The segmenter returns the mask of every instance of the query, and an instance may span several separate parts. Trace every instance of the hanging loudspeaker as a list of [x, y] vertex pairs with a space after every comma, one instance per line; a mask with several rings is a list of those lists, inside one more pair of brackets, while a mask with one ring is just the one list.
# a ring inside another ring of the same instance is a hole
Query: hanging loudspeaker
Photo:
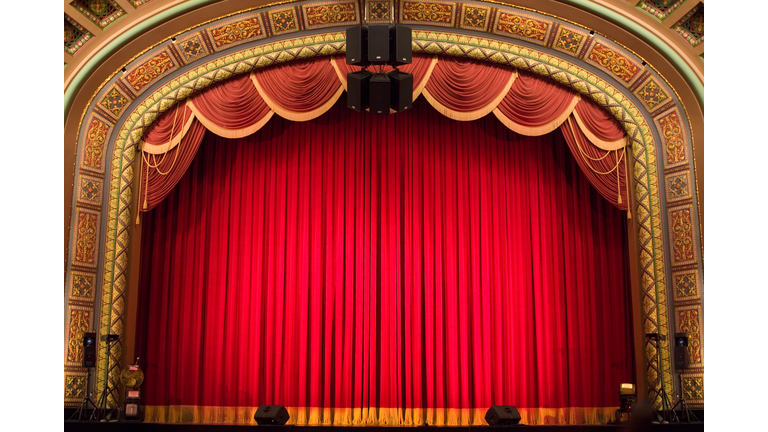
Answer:
[[409, 73], [403, 73], [398, 70], [394, 70], [388, 74], [392, 86], [390, 106], [395, 111], [400, 112], [412, 108], [413, 84], [413, 75]]
[[367, 58], [367, 50], [368, 46], [367, 39], [367, 27], [363, 26], [355, 26], [346, 29], [346, 64], [353, 65], [366, 66], [370, 64]]
[[383, 73], [376, 73], [372, 75], [369, 86], [369, 109], [371, 114], [390, 114], [391, 92], [391, 83], [388, 75]]
[[485, 418], [486, 421], [489, 425], [494, 426], [515, 425], [519, 423], [521, 419], [521, 417], [515, 406], [492, 406], [487, 412]]
[[408, 64], [412, 63], [412, 31], [411, 27], [400, 25], [390, 26], [390, 60], [389, 64], [393, 65]]
[[390, 27], [394, 27], [387, 24], [368, 25], [368, 62], [390, 62]]
[[285, 425], [290, 417], [286, 408], [281, 405], [263, 405], [259, 407], [254, 415], [254, 419], [258, 425]]
[[369, 86], [371, 78], [373, 74], [366, 70], [360, 70], [362, 71], [347, 74], [347, 104], [348, 108], [358, 111], [363, 111], [369, 107]]

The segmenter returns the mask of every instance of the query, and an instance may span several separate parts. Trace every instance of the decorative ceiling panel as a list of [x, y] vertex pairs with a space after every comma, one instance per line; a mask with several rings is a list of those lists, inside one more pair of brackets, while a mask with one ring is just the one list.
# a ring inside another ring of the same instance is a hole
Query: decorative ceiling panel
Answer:
[[115, 0], [73, 0], [70, 4], [88, 19], [96, 24], [103, 30], [118, 19], [127, 13]]
[[638, 8], [653, 16], [663, 22], [667, 18], [687, 0], [641, 0], [637, 5]]
[[128, 1], [134, 8], [138, 8], [144, 5], [153, 1], [154, 0], [128, 0]]
[[704, 3], [699, 3], [671, 28], [694, 47], [698, 45], [704, 41]]
[[72, 18], [66, 14], [64, 14], [64, 50], [71, 55], [75, 55], [94, 35], [90, 32]]

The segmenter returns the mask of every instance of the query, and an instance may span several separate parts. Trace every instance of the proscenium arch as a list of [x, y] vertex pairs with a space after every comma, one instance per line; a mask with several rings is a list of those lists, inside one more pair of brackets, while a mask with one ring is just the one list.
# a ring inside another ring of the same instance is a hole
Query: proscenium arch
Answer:
[[[614, 85], [611, 80], [583, 66], [583, 62], [570, 58], [562, 58], [544, 50], [520, 44], [513, 40], [464, 35], [451, 28], [450, 31], [414, 30], [414, 52], [460, 56], [502, 64], [529, 71], [556, 81], [596, 101], [621, 122], [632, 141], [633, 166], [632, 211], [634, 219], [639, 274], [633, 277], [633, 285], [639, 283], [644, 303], [651, 302], [650, 308], [644, 308], [643, 329], [669, 334], [667, 295], [667, 260], [665, 256], [665, 235], [662, 220], [664, 197], [658, 185], [659, 174], [657, 152], [658, 137], [651, 116], [635, 102], [635, 98], [627, 89]], [[122, 115], [111, 133], [112, 152], [107, 164], [108, 193], [106, 201], [102, 259], [101, 330], [124, 334], [125, 298], [128, 286], [129, 249], [136, 251], [136, 242], [131, 242], [133, 219], [131, 204], [135, 146], [145, 130], [157, 116], [196, 92], [236, 74], [277, 63], [303, 58], [344, 53], [344, 32], [332, 31], [324, 34], [275, 40], [233, 51], [226, 55], [211, 54], [214, 60], [205, 61], [190, 70], [166, 77], [134, 103], [132, 112]], [[669, 349], [662, 349], [662, 379], [666, 386], [672, 386]], [[648, 380], [653, 383], [658, 378], [652, 366], [648, 371]], [[97, 379], [102, 387], [106, 375], [102, 372]], [[90, 106], [97, 104], [94, 93]]]

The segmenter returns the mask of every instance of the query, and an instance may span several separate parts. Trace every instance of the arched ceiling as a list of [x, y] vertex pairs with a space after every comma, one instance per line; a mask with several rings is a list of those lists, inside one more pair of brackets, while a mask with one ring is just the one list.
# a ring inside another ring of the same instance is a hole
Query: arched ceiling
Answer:
[[[112, 76], [137, 56], [158, 43], [197, 25], [231, 14], [264, 5], [286, 2], [271, 0], [64, 0], [65, 26], [64, 80], [65, 106], [65, 249], [68, 242], [76, 151], [77, 133], [83, 113], [100, 87]], [[513, 0], [495, 1], [491, 3], [507, 4], [530, 9], [579, 24], [628, 48], [655, 70], [672, 86], [686, 110], [692, 131], [701, 221], [703, 227], [703, 58], [703, 0]]]

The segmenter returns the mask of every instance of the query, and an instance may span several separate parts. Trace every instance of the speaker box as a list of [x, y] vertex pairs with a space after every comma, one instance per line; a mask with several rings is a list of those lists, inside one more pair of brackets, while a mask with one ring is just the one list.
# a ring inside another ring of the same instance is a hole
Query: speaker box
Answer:
[[688, 338], [686, 333], [675, 333], [675, 347], [674, 351], [675, 361], [676, 370], [686, 369], [688, 365], [688, 358], [687, 356], [688, 352], [687, 348], [688, 344]]
[[347, 74], [347, 107], [359, 112], [368, 108], [369, 100], [369, 86], [370, 80], [373, 74], [366, 70], [360, 70], [362, 71]]
[[83, 334], [83, 367], [87, 368], [96, 366], [97, 354], [97, 341], [95, 332], [88, 332]]
[[367, 53], [368, 45], [367, 41], [368, 37], [367, 35], [368, 31], [367, 27], [363, 26], [355, 26], [346, 29], [346, 64], [353, 65], [365, 66], [369, 65]]
[[390, 62], [390, 28], [395, 26], [384, 24], [368, 25], [368, 62]]
[[515, 406], [492, 406], [487, 412], [485, 418], [486, 421], [489, 425], [494, 426], [515, 425], [519, 423], [521, 419], [521, 417]]
[[388, 74], [392, 85], [390, 107], [397, 112], [401, 112], [412, 108], [413, 82], [413, 75], [409, 73], [404, 73], [398, 70], [394, 70]]
[[390, 60], [389, 64], [393, 65], [408, 64], [412, 63], [412, 29], [408, 26], [397, 25], [395, 26], [390, 26]]
[[374, 73], [371, 78], [369, 88], [369, 109], [371, 114], [389, 114], [391, 101], [391, 88], [392, 86], [388, 74], [380, 73]]
[[258, 425], [284, 425], [288, 421], [290, 417], [286, 408], [281, 405], [263, 405], [259, 407], [254, 415], [254, 419]]
[[688, 352], [687, 347], [682, 345], [676, 344], [674, 352], [675, 358], [675, 362], [676, 370], [686, 369], [688, 365], [688, 360], [687, 356]]

